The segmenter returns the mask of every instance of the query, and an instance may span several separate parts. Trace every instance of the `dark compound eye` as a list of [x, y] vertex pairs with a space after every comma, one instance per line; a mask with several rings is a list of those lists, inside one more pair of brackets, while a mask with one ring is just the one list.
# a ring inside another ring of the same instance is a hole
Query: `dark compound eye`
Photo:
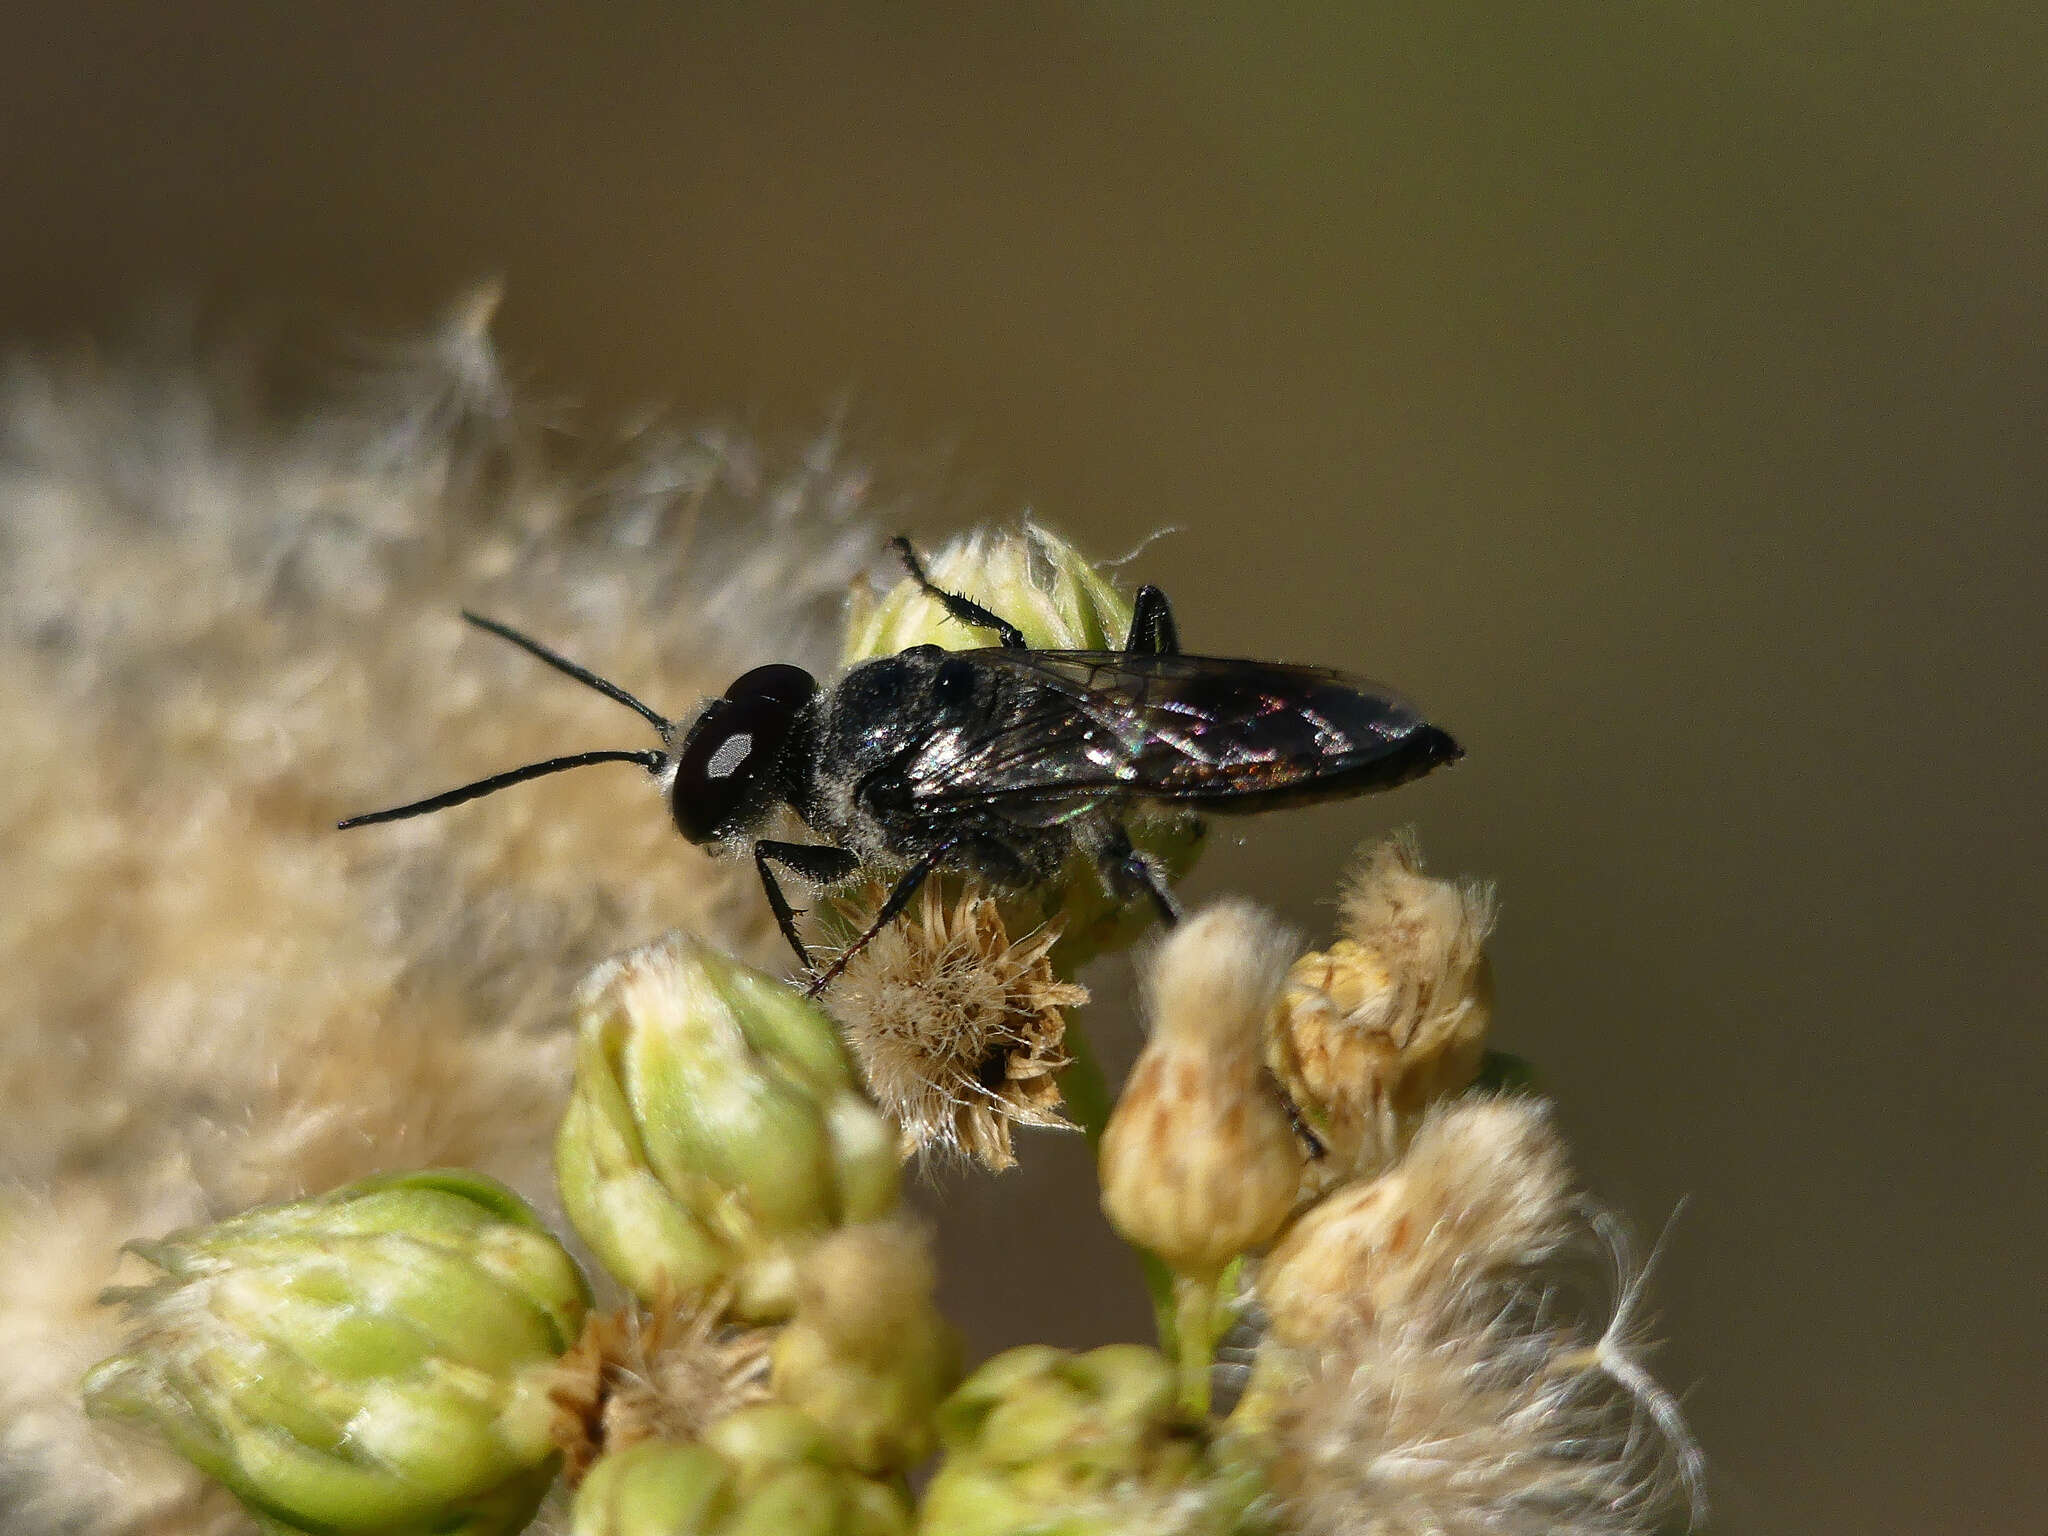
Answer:
[[791, 711], [811, 698], [817, 691], [816, 682], [808, 672], [796, 666], [785, 664], [770, 664], [755, 668], [741, 675], [726, 691], [725, 698], [732, 701], [758, 697], [776, 701]]
[[796, 708], [781, 698], [754, 694], [714, 701], [693, 726], [679, 755], [671, 795], [672, 814], [681, 833], [695, 843], [710, 842], [731, 829], [746, 805], [762, 772], [772, 765], [787, 735]]

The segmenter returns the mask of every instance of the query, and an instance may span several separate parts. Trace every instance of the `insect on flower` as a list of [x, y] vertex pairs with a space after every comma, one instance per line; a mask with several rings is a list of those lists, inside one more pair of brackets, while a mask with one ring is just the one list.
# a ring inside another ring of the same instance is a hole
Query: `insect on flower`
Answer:
[[[978, 603], [934, 586], [907, 538], [892, 541], [912, 579], [956, 621], [995, 634], [998, 646], [953, 652], [928, 644], [858, 663], [828, 687], [792, 664], [754, 667], [686, 722], [670, 720], [631, 694], [510, 627], [469, 612], [463, 617], [637, 712], [660, 734], [659, 749], [586, 752], [525, 765], [416, 802], [342, 820], [343, 829], [427, 814], [548, 774], [600, 762], [636, 762], [660, 781], [678, 830], [693, 843], [716, 849], [748, 844], [779, 928], [807, 970], [814, 965], [771, 865], [823, 886], [875, 868], [901, 871], [868, 928], [811, 983], [820, 992], [937, 871], [964, 873], [1000, 889], [1025, 890], [1051, 879], [1074, 851], [1086, 852], [1118, 901], [1149, 900], [1169, 925], [1179, 914], [1161, 869], [1129, 839], [1124, 820], [1144, 805], [1222, 814], [1249, 813], [1391, 789], [1463, 755], [1455, 740], [1389, 691], [1337, 670], [1181, 653], [1168, 599], [1150, 584], [1139, 589], [1123, 651], [1032, 650], [1016, 625]], [[753, 837], [783, 807], [825, 841], [800, 843]]]

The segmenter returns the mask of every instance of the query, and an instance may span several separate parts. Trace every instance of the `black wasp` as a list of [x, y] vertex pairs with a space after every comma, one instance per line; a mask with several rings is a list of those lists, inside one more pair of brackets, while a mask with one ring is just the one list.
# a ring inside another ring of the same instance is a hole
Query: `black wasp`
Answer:
[[812, 982], [815, 994], [900, 911], [934, 871], [963, 871], [999, 888], [1023, 889], [1050, 878], [1077, 848], [1091, 855], [1111, 893], [1125, 901], [1146, 897], [1169, 924], [1179, 911], [1159, 869], [1128, 838], [1124, 816], [1146, 802], [1192, 812], [1249, 813], [1390, 789], [1463, 755], [1454, 740], [1388, 691], [1333, 669], [1181, 654], [1169, 602], [1156, 586], [1138, 590], [1129, 640], [1121, 652], [1031, 650], [1015, 625], [970, 599], [934, 587], [907, 539], [892, 542], [913, 580], [958, 622], [994, 633], [999, 646], [955, 652], [929, 644], [858, 664], [827, 689], [795, 665], [771, 664], [748, 671], [686, 723], [669, 720], [632, 695], [511, 628], [468, 612], [466, 619], [636, 711], [660, 733], [660, 749], [592, 751], [525, 765], [421, 801], [343, 820], [342, 829], [426, 814], [553, 772], [595, 763], [637, 762], [662, 782], [678, 830], [699, 846], [738, 846], [783, 806], [826, 841], [814, 845], [753, 838], [750, 848], [777, 924], [807, 969], [812, 963], [771, 864], [827, 886], [870, 866], [902, 870], [867, 931]]

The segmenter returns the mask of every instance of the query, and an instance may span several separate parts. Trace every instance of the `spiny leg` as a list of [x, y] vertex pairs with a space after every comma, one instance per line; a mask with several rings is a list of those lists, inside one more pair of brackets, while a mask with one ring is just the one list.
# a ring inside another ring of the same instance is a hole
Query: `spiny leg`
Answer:
[[899, 916], [927, 879], [961, 839], [955, 838], [940, 843], [908, 869], [890, 892], [868, 927], [807, 987], [806, 996], [816, 998], [878, 934]]
[[910, 576], [925, 594], [943, 605], [950, 616], [960, 623], [997, 632], [1003, 648], [1028, 649], [1027, 641], [1018, 627], [964, 596], [943, 590], [932, 583], [907, 537], [899, 535], [889, 541], [901, 558]]
[[794, 922], [795, 913], [770, 869], [770, 860], [816, 884], [831, 884], [852, 874], [859, 866], [857, 854], [829, 845], [807, 845], [760, 839], [753, 846], [754, 859], [765, 894], [780, 931], [795, 952], [803, 968], [810, 971], [813, 962]]
[[1176, 624], [1166, 594], [1157, 586], [1146, 584], [1140, 588], [1134, 601], [1132, 624], [1124, 650], [1128, 654], [1165, 655], [1179, 653], [1180, 647]]

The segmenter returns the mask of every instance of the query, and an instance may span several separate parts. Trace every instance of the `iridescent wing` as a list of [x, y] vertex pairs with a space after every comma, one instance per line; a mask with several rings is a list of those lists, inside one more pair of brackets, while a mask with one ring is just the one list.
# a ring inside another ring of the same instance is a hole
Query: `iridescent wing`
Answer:
[[994, 714], [977, 733], [941, 732], [903, 767], [912, 805], [927, 811], [989, 804], [1025, 820], [1054, 815], [1108, 795], [1202, 803], [1214, 811], [1253, 810], [1392, 787], [1460, 754], [1454, 742], [1396, 695], [1372, 683], [1330, 669], [1204, 656], [1022, 650], [980, 650], [961, 654], [1004, 675]]

